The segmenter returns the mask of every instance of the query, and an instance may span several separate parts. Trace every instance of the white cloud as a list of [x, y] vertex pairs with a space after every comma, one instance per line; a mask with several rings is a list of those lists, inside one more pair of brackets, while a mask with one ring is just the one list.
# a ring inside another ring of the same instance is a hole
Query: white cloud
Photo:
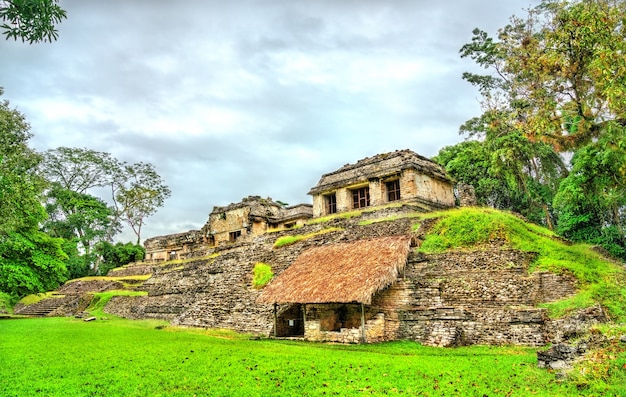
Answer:
[[69, 17], [60, 27], [57, 43], [30, 45], [0, 40], [0, 85], [5, 87], [5, 97], [25, 113], [35, 135], [31, 143], [40, 151], [60, 146], [86, 147], [109, 152], [126, 161], [151, 161], [173, 190], [172, 199], [145, 225], [144, 236], [178, 232], [202, 225], [214, 205], [224, 205], [251, 194], [268, 195], [290, 203], [311, 200], [306, 194], [322, 174], [375, 153], [408, 148], [430, 157], [442, 147], [459, 142], [458, 126], [478, 113], [475, 90], [460, 79], [462, 71], [473, 67], [472, 62], [458, 58], [459, 47], [470, 40], [473, 27], [480, 27], [492, 33], [530, 3], [526, 0], [495, 2], [486, 0], [437, 2], [360, 0], [299, 2], [283, 0], [184, 1], [112, 0], [105, 2], [64, 2]]

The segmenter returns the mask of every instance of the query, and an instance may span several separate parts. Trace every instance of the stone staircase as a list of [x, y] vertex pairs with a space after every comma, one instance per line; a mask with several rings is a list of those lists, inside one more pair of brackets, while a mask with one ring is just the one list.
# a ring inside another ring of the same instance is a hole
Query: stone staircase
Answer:
[[34, 317], [44, 317], [48, 315], [62, 306], [70, 303], [75, 300], [80, 299], [76, 296], [54, 296], [44, 299], [36, 303], [29, 305], [27, 305], [15, 310], [15, 314]]

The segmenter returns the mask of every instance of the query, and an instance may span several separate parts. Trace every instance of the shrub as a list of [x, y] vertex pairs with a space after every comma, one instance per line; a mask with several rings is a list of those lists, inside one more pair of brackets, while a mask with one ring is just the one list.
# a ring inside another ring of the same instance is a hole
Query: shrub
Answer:
[[0, 292], [0, 314], [4, 313], [8, 313], [10, 312], [14, 302], [14, 298], [10, 295], [2, 292]]
[[253, 271], [253, 277], [252, 284], [253, 288], [258, 289], [262, 288], [269, 283], [269, 281], [273, 278], [274, 274], [270, 265], [260, 262], [255, 264]]

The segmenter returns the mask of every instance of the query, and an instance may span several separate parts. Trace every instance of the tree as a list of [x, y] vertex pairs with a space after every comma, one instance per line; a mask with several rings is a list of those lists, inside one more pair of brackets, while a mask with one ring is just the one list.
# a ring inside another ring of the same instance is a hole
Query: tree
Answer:
[[[146, 218], [154, 214], [157, 210], [171, 194], [169, 189], [151, 164], [142, 162], [131, 164], [117, 160], [108, 153], [86, 149], [61, 147], [44, 153], [44, 158], [40, 171], [45, 178], [58, 184], [63, 188], [82, 194], [97, 188], [106, 187], [110, 193], [108, 201], [112, 203], [113, 208], [111, 225], [116, 225], [120, 222], [126, 222], [137, 236], [137, 244], [141, 238], [141, 230]], [[110, 241], [118, 229], [111, 227], [107, 236]]]
[[33, 228], [8, 233], [0, 237], [0, 287], [0, 291], [7, 293], [16, 300], [25, 295], [53, 290], [66, 280], [68, 275], [65, 262], [68, 256], [62, 251], [62, 239], [54, 238]]
[[41, 292], [54, 288], [66, 279], [67, 273], [64, 261], [68, 258], [61, 249], [62, 240], [53, 238], [40, 231], [39, 226], [47, 217], [40, 200], [44, 182], [35, 172], [40, 158], [27, 144], [31, 136], [30, 128], [23, 115], [16, 110], [10, 108], [8, 101], [0, 101], [0, 291], [9, 294], [14, 300], [28, 293]]
[[[623, 200], [624, 173], [617, 158], [623, 154], [620, 137], [624, 135], [626, 123], [626, 28], [626, 0], [579, 0], [570, 2], [559, 0], [544, 0], [540, 5], [528, 11], [526, 18], [511, 17], [510, 24], [499, 30], [496, 40], [480, 29], [475, 29], [472, 41], [461, 48], [461, 56], [471, 58], [480, 66], [489, 70], [488, 74], [464, 73], [463, 78], [477, 87], [482, 96], [483, 114], [463, 125], [462, 131], [472, 136], [482, 136], [487, 143], [503, 135], [497, 131], [515, 132], [532, 144], [539, 142], [549, 144], [558, 153], [572, 153], [572, 173], [556, 186], [544, 176], [533, 179], [541, 184], [546, 198], [553, 196], [557, 216], [557, 231], [576, 239], [611, 241], [624, 249]], [[515, 174], [517, 165], [513, 162], [503, 168]], [[515, 155], [527, 156], [523, 150]]]
[[41, 175], [48, 180], [56, 183], [63, 188], [78, 193], [85, 193], [89, 190], [95, 188], [108, 186], [113, 179], [113, 175], [118, 172], [122, 166], [118, 160], [112, 157], [109, 153], [96, 151], [84, 148], [78, 148], [58, 147], [60, 148], [49, 150], [43, 153], [43, 161], [40, 170]]
[[23, 42], [27, 41], [31, 44], [37, 42], [51, 42], [59, 37], [55, 26], [67, 17], [66, 12], [58, 4], [58, 0], [0, 0], [0, 21], [3, 22], [0, 26], [7, 40], [12, 38], [16, 41], [19, 37]]
[[577, 151], [572, 158], [572, 170], [562, 183], [554, 201], [555, 208], [559, 216], [558, 233], [575, 241], [585, 241], [603, 246], [615, 256], [626, 260], [626, 128], [620, 128], [606, 133], [598, 140]]
[[129, 263], [143, 260], [145, 255], [145, 249], [139, 244], [126, 243], [124, 244], [119, 242], [114, 245], [104, 241], [98, 244], [97, 249], [102, 258], [102, 262], [99, 268], [99, 274], [106, 275], [110, 269], [116, 268], [125, 265]]
[[[0, 101], [0, 234], [33, 226], [45, 215], [38, 196], [43, 188], [43, 180], [32, 172], [40, 161], [40, 157], [26, 145], [31, 137], [29, 125], [22, 114], [16, 110], [10, 108], [8, 100]], [[0, 96], [3, 92], [0, 87]]]
[[540, 5], [529, 11], [526, 19], [513, 17], [510, 24], [500, 30], [496, 41], [483, 31], [475, 28], [472, 42], [462, 46], [461, 56], [471, 58], [479, 65], [493, 72], [487, 75], [464, 73], [463, 78], [477, 86], [483, 97], [482, 105], [485, 109], [502, 111], [511, 115], [519, 127], [530, 140], [544, 140], [559, 150], [575, 150], [599, 136], [613, 123], [624, 125], [626, 118], [626, 59], [623, 55], [626, 51], [626, 25], [622, 17], [626, 12], [626, 2], [622, 0], [582, 0], [570, 2], [559, 0], [544, 0]]
[[477, 198], [479, 204], [520, 213], [533, 222], [546, 225], [552, 229], [553, 217], [551, 206], [552, 198], [560, 179], [565, 174], [565, 166], [559, 156], [546, 144], [539, 142], [530, 142], [518, 132], [512, 131], [500, 136], [489, 136], [480, 140], [469, 140], [456, 145], [443, 148], [434, 159], [446, 168], [447, 172], [458, 182], [462, 182], [474, 186]]
[[148, 163], [139, 163], [130, 165], [125, 164], [121, 171], [119, 179], [113, 181], [111, 185], [116, 212], [120, 215], [121, 219], [129, 225], [137, 237], [136, 244], [140, 244], [141, 238], [141, 231], [146, 218], [154, 214], [159, 207], [163, 206], [165, 200], [169, 197], [171, 193], [169, 189], [165, 184], [152, 165]]
[[[66, 246], [71, 242], [80, 247], [80, 256], [83, 263], [80, 267], [85, 272], [79, 276], [85, 276], [90, 269], [97, 271], [98, 265], [97, 257], [93, 253], [93, 249], [99, 242], [107, 240], [112, 230], [118, 231], [120, 228], [119, 223], [114, 224], [113, 209], [107, 206], [105, 202], [98, 198], [84, 193], [79, 193], [62, 187], [57, 183], [53, 183], [46, 195], [47, 200], [46, 208], [49, 218], [43, 225], [43, 229], [53, 236], [62, 238], [67, 241]], [[77, 248], [71, 248], [71, 252], [78, 252]], [[77, 272], [75, 263], [73, 273]]]

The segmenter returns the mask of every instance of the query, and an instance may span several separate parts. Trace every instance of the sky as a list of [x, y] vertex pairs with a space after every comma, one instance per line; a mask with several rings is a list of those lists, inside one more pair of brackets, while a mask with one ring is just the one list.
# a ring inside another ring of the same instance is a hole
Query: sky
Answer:
[[[30, 44], [0, 39], [0, 85], [5, 91], [3, 97], [26, 116], [34, 135], [29, 145], [39, 152], [63, 146], [104, 151], [125, 162], [151, 162], [173, 193], [162, 209], [146, 220], [141, 239], [201, 228], [214, 206], [228, 205], [252, 194], [292, 204], [313, 202], [307, 192], [316, 185], [321, 175], [375, 154], [408, 149], [430, 158], [442, 148], [463, 141], [458, 129], [465, 121], [480, 114], [479, 92], [460, 77], [464, 71], [480, 71], [471, 60], [459, 58], [459, 49], [471, 40], [473, 29], [477, 27], [493, 35], [515, 15], [522, 16], [537, 0], [448, 0], [442, 1], [406, 0], [167, 0], [60, 0], [68, 15], [59, 27], [57, 42]], [[128, 230], [118, 240], [134, 240]]]

